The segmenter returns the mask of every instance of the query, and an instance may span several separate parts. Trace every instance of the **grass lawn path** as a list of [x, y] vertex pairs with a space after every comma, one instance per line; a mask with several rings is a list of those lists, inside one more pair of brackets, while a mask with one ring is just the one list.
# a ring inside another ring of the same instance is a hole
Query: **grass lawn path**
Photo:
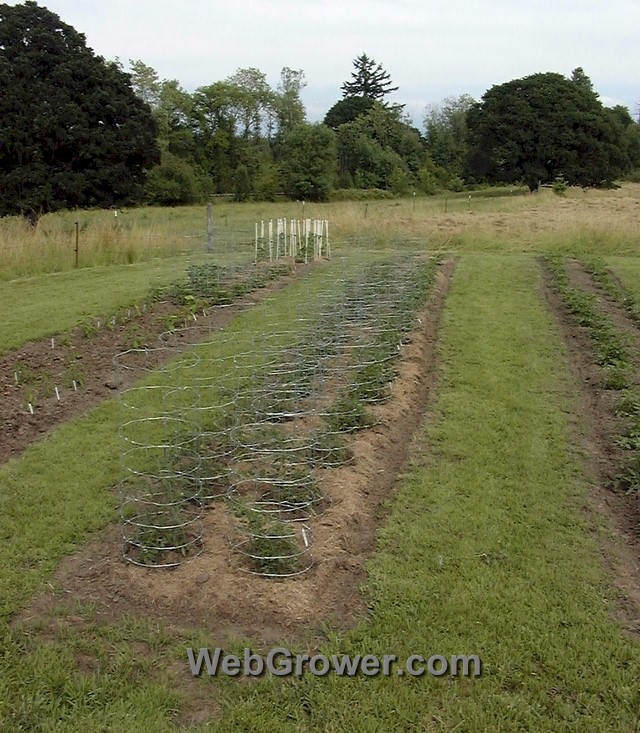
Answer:
[[0, 281], [0, 310], [3, 316], [0, 325], [0, 353], [14, 349], [31, 340], [36, 340], [63, 332], [78, 326], [83, 320], [94, 321], [96, 317], [110, 314], [121, 308], [143, 301], [148, 297], [151, 284], [163, 284], [169, 281], [184, 279], [186, 259], [178, 257], [165, 260], [150, 260], [127, 265], [103, 266], [28, 277], [7, 281]]

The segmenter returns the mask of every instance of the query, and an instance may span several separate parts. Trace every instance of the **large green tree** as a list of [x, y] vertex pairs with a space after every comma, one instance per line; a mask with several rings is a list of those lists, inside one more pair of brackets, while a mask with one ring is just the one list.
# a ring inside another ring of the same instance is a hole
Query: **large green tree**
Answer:
[[197, 160], [198, 150], [193, 122], [194, 101], [191, 95], [181, 87], [177, 80], [160, 80], [156, 71], [141, 60], [129, 60], [130, 75], [135, 93], [150, 107], [157, 126], [157, 142], [161, 152], [161, 162], [148, 172], [144, 193], [147, 203], [162, 205], [192, 204], [207, 199], [213, 191], [212, 180]]
[[236, 86], [228, 82], [218, 81], [210, 85], [198, 88], [193, 95], [192, 126], [195, 132], [198, 160], [201, 165], [213, 179], [215, 190], [219, 193], [234, 191], [234, 178], [236, 168], [243, 163], [242, 154], [243, 143], [238, 130], [236, 112], [241, 104], [240, 92]]
[[602, 185], [617, 177], [625, 166], [621, 135], [610, 114], [606, 112], [583, 76], [576, 75], [573, 81], [555, 73], [541, 73], [492, 87], [467, 113], [466, 120], [468, 130], [469, 164], [473, 179], [507, 183], [523, 181], [534, 191], [539, 182], [550, 182], [560, 175], [573, 185]]
[[240, 69], [226, 80], [197, 89], [193, 96], [193, 127], [199, 152], [198, 163], [212, 176], [217, 192], [228, 192], [236, 189], [236, 171], [239, 166], [245, 166], [249, 175], [252, 191], [259, 189], [273, 189], [272, 180], [275, 174], [274, 159], [280, 155], [284, 134], [304, 120], [304, 109], [299, 95], [304, 83], [303, 73], [286, 68], [281, 72], [281, 82], [276, 92], [270, 88], [263, 73], [254, 68]]
[[371, 99], [367, 97], [347, 97], [338, 101], [328, 110], [323, 121], [324, 124], [336, 131], [340, 125], [352, 122], [360, 116], [365, 114], [371, 109], [375, 102]]
[[303, 70], [295, 70], [288, 67], [282, 67], [280, 78], [273, 100], [273, 106], [277, 124], [276, 136], [279, 140], [288, 130], [305, 121], [306, 113], [301, 97], [301, 91], [306, 85], [305, 76]]
[[322, 201], [327, 200], [334, 183], [337, 159], [335, 133], [321, 123], [313, 124], [301, 123], [290, 130], [284, 137], [282, 167], [284, 190], [287, 195], [295, 199]]
[[137, 96], [141, 99], [155, 112], [160, 106], [162, 84], [156, 71], [141, 60], [129, 60], [129, 74], [131, 78], [132, 87]]
[[47, 9], [29, 1], [18, 6], [0, 5], [0, 206], [0, 215], [22, 213], [35, 221], [40, 214], [61, 208], [132, 203], [140, 200], [145, 174], [159, 159], [155, 124], [149, 108], [133, 91], [130, 78], [114, 63], [108, 63], [86, 46], [85, 37]]
[[239, 134], [246, 140], [258, 140], [265, 129], [270, 123], [270, 118], [272, 114], [274, 95], [266, 79], [266, 75], [257, 68], [251, 67], [247, 68], [240, 68], [225, 81], [234, 89], [234, 102], [233, 109]]
[[402, 120], [402, 105], [391, 105], [385, 101], [385, 97], [399, 88], [391, 83], [390, 75], [376, 61], [364, 53], [353, 60], [354, 69], [351, 80], [342, 84], [343, 98], [331, 107], [324, 118], [324, 124], [336, 132], [338, 143], [339, 167], [339, 185], [344, 188], [392, 188], [398, 191], [405, 190], [412, 179], [412, 172], [419, 167], [422, 150], [419, 133]]
[[467, 112], [474, 105], [475, 101], [470, 95], [465, 94], [457, 97], [448, 97], [438, 104], [427, 106], [424, 119], [426, 142], [427, 149], [435, 165], [443, 170], [444, 182], [454, 177], [463, 178], [467, 161]]
[[343, 187], [394, 189], [400, 190], [412, 182], [423, 161], [424, 155], [423, 145], [419, 133], [400, 117], [397, 111], [386, 108], [379, 102], [374, 102], [369, 110], [353, 121], [339, 126], [337, 132], [338, 141], [340, 181]]
[[624, 173], [635, 180], [639, 180], [640, 135], [640, 128], [639, 123], [634, 120], [630, 114], [628, 108], [622, 105], [617, 105], [611, 108], [606, 108], [606, 111], [610, 116], [622, 139], [622, 148], [624, 159]]

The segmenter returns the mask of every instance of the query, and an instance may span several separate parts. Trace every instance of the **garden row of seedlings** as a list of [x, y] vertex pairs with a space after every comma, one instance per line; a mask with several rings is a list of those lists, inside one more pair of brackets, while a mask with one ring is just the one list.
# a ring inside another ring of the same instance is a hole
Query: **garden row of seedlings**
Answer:
[[[188, 266], [185, 279], [151, 289], [150, 300], [167, 300], [176, 305], [184, 306], [180, 310], [165, 317], [167, 324], [180, 325], [197, 321], [206, 309], [235, 305], [246, 295], [269, 285], [274, 280], [292, 272], [291, 265], [282, 262], [258, 268], [253, 264], [233, 265], [226, 268], [213, 263], [195, 264]], [[59, 375], [59, 382], [47, 370], [33, 371], [23, 359], [16, 362], [13, 372], [15, 385], [21, 388], [24, 396], [24, 407], [33, 416], [46, 398], [55, 398], [58, 404], [65, 391], [79, 392], [87, 378], [73, 353], [66, 356], [62, 351], [63, 359], [70, 360], [65, 374]], [[145, 339], [145, 334], [136, 327], [136, 318], [146, 311], [147, 305], [146, 301], [140, 306], [125, 307], [108, 317], [85, 321], [78, 329], [86, 339], [97, 335], [101, 328], [113, 330], [118, 326], [130, 323], [126, 338], [135, 350]], [[56, 360], [60, 358], [58, 348], [69, 346], [69, 334], [51, 338], [51, 352]]]
[[580, 263], [583, 269], [588, 273], [595, 284], [602, 290], [616, 303], [623, 309], [630, 318], [638, 324], [640, 320], [639, 306], [637, 301], [607, 266], [601, 258], [597, 257], [581, 258]]
[[[258, 269], [253, 265], [223, 267], [211, 262], [189, 265], [184, 278], [152, 291], [152, 300], [168, 300], [185, 308], [172, 321], [170, 331], [161, 334], [158, 348], [132, 348], [114, 357], [118, 384], [133, 382], [135, 386], [121, 391], [120, 397], [123, 419], [119, 432], [122, 443], [120, 485], [125, 557], [136, 564], [147, 566], [173, 567], [202, 547], [200, 459], [198, 453], [198, 440], [201, 428], [196, 411], [202, 400], [209, 398], [203, 389], [207, 381], [196, 369], [201, 360], [195, 351], [180, 354], [180, 336], [188, 336], [193, 344], [212, 335], [207, 315], [237, 302], [244, 296], [267, 285], [276, 278], [291, 272], [289, 263], [279, 263]], [[198, 312], [204, 316], [199, 325], [186, 326]], [[159, 370], [158, 363], [167, 364]]]
[[[348, 435], [374, 424], [368, 406], [388, 400], [402, 346], [417, 324], [416, 315], [426, 300], [438, 260], [407, 256], [362, 267], [356, 274], [316, 294], [309, 305], [292, 304], [295, 316], [264, 324], [256, 333], [204, 333], [199, 347], [172, 360], [162, 372], [153, 371], [120, 396], [125, 415], [119, 432], [123, 440], [121, 492], [124, 558], [139, 565], [172, 568], [203, 549], [203, 513], [216, 501], [225, 500], [231, 563], [253, 574], [276, 578], [302, 574], [311, 568], [313, 541], [311, 520], [329, 505], [320, 488], [324, 474], [351, 461]], [[128, 353], [117, 358], [120, 367], [145, 375], [145, 353]], [[163, 334], [161, 347], [171, 350], [175, 334]]]
[[[555, 287], [576, 324], [584, 329], [592, 345], [594, 360], [601, 370], [603, 389], [618, 395], [613, 401], [613, 411], [618, 423], [617, 435], [613, 436], [614, 448], [621, 456], [620, 464], [615, 475], [608, 477], [614, 488], [630, 492], [639, 490], [639, 392], [633, 364], [632, 353], [633, 345], [625, 333], [621, 332], [609, 316], [599, 308], [597, 296], [572, 285], [568, 277], [563, 257], [549, 257], [545, 259]], [[598, 261], [593, 260], [585, 266], [597, 285], [601, 286], [632, 318], [638, 322], [638, 309], [633, 298], [612, 277]]]
[[200, 264], [193, 264], [187, 267], [185, 278], [157, 288], [152, 291], [152, 298], [158, 300], [169, 300], [175, 304], [185, 306], [187, 310], [196, 313], [204, 307], [216, 306], [221, 307], [232, 305], [249, 293], [266, 286], [274, 279], [291, 273], [291, 265], [282, 262], [259, 268], [254, 264], [234, 265], [223, 267], [212, 262], [207, 262]]

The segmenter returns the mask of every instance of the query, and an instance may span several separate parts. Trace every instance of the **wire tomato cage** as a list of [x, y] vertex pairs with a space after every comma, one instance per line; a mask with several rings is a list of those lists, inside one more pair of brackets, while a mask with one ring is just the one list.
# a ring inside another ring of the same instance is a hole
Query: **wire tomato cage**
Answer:
[[313, 522], [331, 503], [322, 486], [329, 470], [349, 464], [353, 459], [349, 436], [378, 422], [371, 409], [389, 399], [399, 357], [416, 324], [416, 316], [426, 299], [436, 260], [405, 255], [357, 267], [304, 300], [283, 309], [281, 299], [264, 302], [261, 314], [254, 319], [255, 328], [216, 330], [206, 321], [162, 333], [157, 349], [132, 349], [113, 358], [121, 387], [121, 518], [123, 529], [123, 555], [128, 562], [148, 567], [173, 567], [203, 551], [203, 513], [222, 500], [227, 519], [229, 560], [235, 568], [272, 579], [301, 575], [313, 568]]

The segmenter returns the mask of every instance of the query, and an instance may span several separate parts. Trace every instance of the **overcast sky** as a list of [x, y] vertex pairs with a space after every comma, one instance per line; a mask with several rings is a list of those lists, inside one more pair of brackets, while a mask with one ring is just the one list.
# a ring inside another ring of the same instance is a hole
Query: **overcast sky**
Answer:
[[552, 71], [569, 76], [574, 67], [583, 66], [605, 105], [624, 104], [637, 116], [639, 101], [639, 0], [362, 0], [38, 0], [87, 37], [87, 44], [106, 59], [140, 59], [157, 70], [161, 78], [177, 79], [187, 91], [227, 78], [239, 68], [258, 67], [275, 88], [283, 66], [303, 70], [308, 84], [302, 95], [310, 121], [321, 120], [328, 108], [342, 97], [341, 84], [350, 78], [353, 59], [363, 52], [383, 65], [399, 90], [390, 100], [403, 103], [420, 128], [425, 107], [448, 96], [468, 93], [478, 99], [491, 86], [533, 73]]

